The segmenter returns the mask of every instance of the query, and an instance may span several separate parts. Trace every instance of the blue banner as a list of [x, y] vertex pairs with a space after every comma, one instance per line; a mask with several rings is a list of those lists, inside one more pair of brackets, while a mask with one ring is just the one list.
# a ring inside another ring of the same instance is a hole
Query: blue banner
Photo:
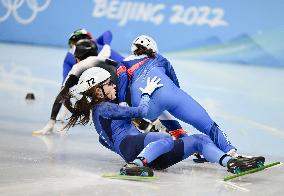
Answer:
[[52, 0], [0, 0], [0, 41], [25, 43], [67, 47], [67, 41], [70, 33], [79, 28], [87, 28], [96, 38], [106, 30], [111, 30], [113, 34], [112, 47], [119, 51], [129, 53], [131, 41], [138, 35], [143, 34], [151, 35], [157, 42], [161, 52], [172, 52], [176, 55], [183, 58], [197, 59], [248, 64], [279, 66], [284, 66], [284, 44], [282, 40], [284, 33], [284, 4], [282, 0], [261, 1], [255, 0], [246, 1], [242, 0], [192, 0], [188, 1], [174, 0], [169, 1], [155, 0], [145, 0], [141, 1], [135, 0], [62, 0], [58, 1]]

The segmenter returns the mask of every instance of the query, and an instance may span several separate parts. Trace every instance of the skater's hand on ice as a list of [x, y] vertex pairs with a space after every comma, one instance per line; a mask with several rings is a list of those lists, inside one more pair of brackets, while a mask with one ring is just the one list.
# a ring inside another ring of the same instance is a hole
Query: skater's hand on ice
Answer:
[[154, 76], [151, 80], [150, 77], [148, 77], [147, 82], [147, 84], [145, 88], [139, 88], [141, 91], [143, 96], [143, 94], [148, 94], [150, 97], [152, 93], [158, 88], [163, 86], [163, 84], [159, 84], [159, 83], [161, 80], [159, 77], [158, 79], [156, 75], [155, 78]]

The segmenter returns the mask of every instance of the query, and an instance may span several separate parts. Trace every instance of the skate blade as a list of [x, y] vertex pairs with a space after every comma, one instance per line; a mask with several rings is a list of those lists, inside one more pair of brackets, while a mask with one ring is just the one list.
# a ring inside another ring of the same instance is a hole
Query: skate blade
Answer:
[[224, 181], [227, 181], [241, 176], [253, 173], [264, 170], [264, 169], [268, 168], [281, 164], [281, 162], [275, 162], [265, 165], [252, 169], [242, 172], [238, 174], [233, 174], [235, 175], [228, 176], [224, 178]]

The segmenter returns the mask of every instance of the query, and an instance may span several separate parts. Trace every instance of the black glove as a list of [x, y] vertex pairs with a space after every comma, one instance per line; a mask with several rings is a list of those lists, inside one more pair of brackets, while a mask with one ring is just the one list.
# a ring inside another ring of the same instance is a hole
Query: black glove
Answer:
[[118, 62], [114, 61], [110, 59], [106, 59], [105, 62], [106, 63], [115, 67], [118, 65]]
[[78, 83], [79, 79], [76, 75], [71, 75], [73, 74], [69, 75], [69, 76], [66, 82], [65, 83], [64, 87], [68, 88], [69, 89], [74, 86]]

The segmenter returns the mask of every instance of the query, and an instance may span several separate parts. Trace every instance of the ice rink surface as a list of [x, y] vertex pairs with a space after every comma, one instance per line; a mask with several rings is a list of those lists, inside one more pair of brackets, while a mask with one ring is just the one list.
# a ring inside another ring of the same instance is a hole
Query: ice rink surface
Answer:
[[[28, 46], [9, 44], [0, 44], [0, 161], [0, 195], [112, 195], [257, 195], [284, 195], [284, 170], [282, 165], [223, 183], [223, 178], [231, 174], [217, 164], [194, 164], [191, 158], [175, 165], [163, 172], [154, 172], [159, 179], [152, 182], [140, 182], [105, 179], [100, 176], [106, 173], [117, 172], [124, 163], [120, 157], [107, 150], [98, 143], [98, 137], [92, 125], [72, 128], [66, 133], [61, 132], [48, 136], [32, 136], [31, 132], [44, 126], [48, 119], [52, 103], [60, 87], [61, 73], [61, 63], [66, 52], [64, 49]], [[174, 58], [174, 55], [166, 54], [173, 64], [175, 68], [182, 87], [187, 92], [203, 105], [211, 116], [227, 134], [240, 153], [251, 155], [260, 154], [266, 157], [267, 163], [275, 161], [284, 162], [284, 125], [283, 121], [284, 113], [284, 69], [253, 66], [221, 64], [209, 62], [188, 61]], [[34, 92], [36, 100], [32, 102], [26, 102], [25, 97], [27, 92]], [[198, 132], [190, 126], [183, 124], [190, 134]], [[59, 129], [62, 124], [57, 123]]]

